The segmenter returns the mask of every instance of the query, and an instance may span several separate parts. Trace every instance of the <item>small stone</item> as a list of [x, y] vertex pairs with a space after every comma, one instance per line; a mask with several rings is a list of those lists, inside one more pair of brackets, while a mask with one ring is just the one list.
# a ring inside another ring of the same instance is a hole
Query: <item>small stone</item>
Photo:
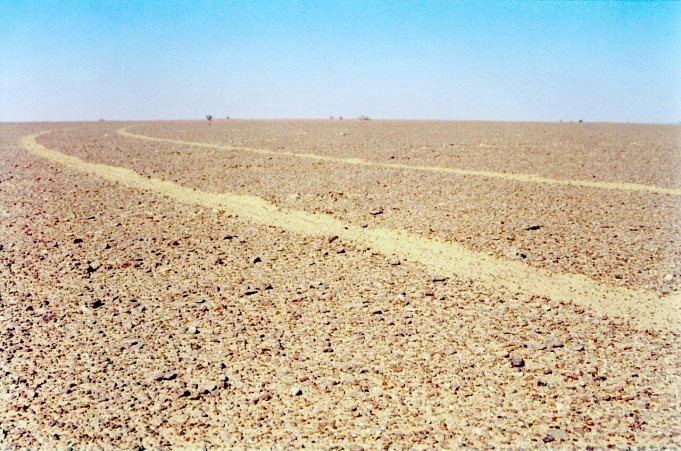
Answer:
[[153, 373], [149, 378], [150, 380], [155, 381], [168, 381], [173, 380], [177, 377], [177, 373], [175, 372], [156, 372], [158, 373]]
[[374, 216], [382, 214], [384, 211], [382, 207], [378, 207], [370, 211], [370, 214]]
[[534, 350], [543, 350], [547, 348], [547, 344], [538, 342], [534, 342], [527, 345], [528, 348]]
[[298, 396], [302, 395], [303, 392], [302, 391], [299, 387], [295, 386], [293, 386], [290, 390], [291, 397], [292, 396]]
[[576, 351], [584, 351], [585, 347], [583, 344], [576, 344], [573, 349]]
[[255, 256], [257, 257], [254, 257], [251, 261], [252, 264], [256, 264], [257, 263], [262, 262], [262, 260], [259, 256]]
[[79, 238], [75, 238], [73, 241], [74, 244], [79, 244], [83, 242], [83, 239]]
[[224, 375], [219, 378], [219, 385], [223, 388], [228, 388], [230, 384], [229, 382], [230, 380], [228, 376], [226, 375]]
[[203, 304], [205, 301], [206, 300], [202, 297], [198, 297], [193, 301], [197, 304]]
[[525, 362], [523, 358], [517, 356], [513, 356], [512, 358], [511, 356], [511, 366], [515, 368], [521, 368], [525, 366]]
[[186, 397], [190, 397], [191, 393], [190, 391], [185, 388], [184, 388], [177, 390], [177, 396], [180, 398]]
[[532, 231], [540, 229], [543, 226], [539, 225], [533, 225], [528, 227], [524, 230], [528, 231]]
[[549, 443], [554, 441], [555, 439], [556, 438], [552, 435], [548, 434], [547, 435], [543, 437], [542, 441], [545, 443]]
[[218, 385], [214, 383], [205, 383], [207, 384], [203, 384], [198, 387], [198, 392], [202, 394], [210, 394], [218, 390]]
[[93, 299], [88, 301], [87, 300], [86, 306], [92, 309], [96, 309], [102, 307], [104, 304], [102, 300], [98, 299]]
[[110, 245], [106, 242], [99, 244], [99, 249], [101, 250], [105, 250], [110, 249]]
[[663, 277], [663, 281], [668, 283], [673, 281], [674, 277], [674, 275], [672, 274], [667, 274]]
[[187, 328], [187, 332], [190, 334], [197, 334], [198, 332], [198, 331], [197, 327], [192, 325]]
[[438, 276], [434, 276], [432, 280], [434, 282], [442, 282], [446, 281], [447, 278], [446, 277], [441, 275], [436, 275]]
[[563, 347], [564, 345], [563, 341], [556, 337], [550, 337], [545, 340], [545, 344], [548, 349], [559, 348]]
[[350, 450], [348, 451], [364, 451], [364, 448], [361, 446], [355, 444], [351, 444], [348, 449]]
[[400, 260], [396, 258], [392, 258], [388, 260], [388, 263], [393, 266], [397, 266], [401, 264]]
[[337, 235], [334, 235], [328, 238], [328, 242], [331, 244], [332, 243], [339, 238]]
[[223, 236], [224, 241], [225, 240], [232, 240], [234, 237], [230, 234], [228, 233]]

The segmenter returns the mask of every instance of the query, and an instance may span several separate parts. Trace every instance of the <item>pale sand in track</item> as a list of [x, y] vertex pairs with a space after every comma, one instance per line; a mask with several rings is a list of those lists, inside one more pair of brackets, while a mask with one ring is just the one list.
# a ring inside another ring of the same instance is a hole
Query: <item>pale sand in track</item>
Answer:
[[[650, 292], [600, 284], [585, 276], [573, 274], [556, 274], [518, 262], [504, 260], [468, 249], [458, 244], [430, 239], [403, 231], [382, 229], [365, 229], [323, 214], [313, 214], [302, 211], [281, 209], [255, 196], [205, 192], [192, 189], [167, 181], [146, 177], [129, 169], [88, 162], [45, 147], [35, 140], [46, 131], [21, 138], [20, 144], [31, 153], [51, 160], [64, 166], [130, 187], [169, 197], [182, 203], [216, 209], [245, 218], [260, 225], [275, 226], [302, 235], [336, 235], [343, 240], [369, 247], [387, 256], [394, 255], [419, 263], [438, 274], [472, 278], [489, 287], [542, 296], [555, 300], [569, 300], [601, 314], [622, 318], [644, 328], [658, 328], [676, 330], [681, 309], [681, 293], [661, 297]], [[322, 160], [345, 161], [329, 157], [313, 156]], [[148, 138], [152, 140], [175, 142], [179, 141]], [[509, 178], [511, 174], [500, 174]], [[636, 185], [642, 187], [652, 188], [646, 185]]]
[[658, 194], [681, 195], [681, 189], [634, 183], [560, 179], [546, 177], [534, 174], [508, 173], [433, 166], [418, 166], [395, 163], [386, 163], [371, 161], [359, 158], [340, 158], [311, 153], [302, 153], [287, 151], [277, 151], [238, 146], [234, 146], [161, 138], [137, 134], [127, 131], [128, 126], [117, 130], [118, 134], [127, 138], [184, 145], [229, 151], [243, 151], [272, 156], [283, 156], [361, 166], [408, 170], [453, 174], [463, 176], [472, 176], [501, 179], [519, 182], [583, 187], [612, 190], [646, 192]]

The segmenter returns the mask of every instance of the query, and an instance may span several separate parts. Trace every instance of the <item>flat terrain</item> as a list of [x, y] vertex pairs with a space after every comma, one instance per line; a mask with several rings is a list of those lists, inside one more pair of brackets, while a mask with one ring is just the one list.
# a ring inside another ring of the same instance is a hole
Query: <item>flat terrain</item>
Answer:
[[15, 447], [157, 447], [162, 446], [339, 448], [348, 449], [519, 446], [681, 446], [679, 324], [681, 304], [681, 127], [653, 125], [355, 121], [230, 121], [205, 122], [0, 124], [0, 347], [1, 353], [0, 444]]

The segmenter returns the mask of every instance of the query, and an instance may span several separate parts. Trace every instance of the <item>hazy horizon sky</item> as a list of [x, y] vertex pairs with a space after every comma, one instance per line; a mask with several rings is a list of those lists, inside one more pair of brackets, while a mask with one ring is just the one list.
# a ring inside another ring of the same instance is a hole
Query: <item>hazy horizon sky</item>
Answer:
[[85, 120], [198, 119], [209, 113], [218, 118], [315, 118], [367, 116], [378, 119], [445, 119], [555, 121], [564, 120], [671, 123], [681, 122], [681, 2], [651, 2], [357, 1], [61, 1], [7, 0], [0, 2], [0, 121]]

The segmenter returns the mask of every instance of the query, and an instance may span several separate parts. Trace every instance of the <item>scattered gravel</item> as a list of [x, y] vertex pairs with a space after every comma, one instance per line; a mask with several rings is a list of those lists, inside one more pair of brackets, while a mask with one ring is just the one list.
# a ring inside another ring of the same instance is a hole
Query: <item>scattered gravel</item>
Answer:
[[[113, 184], [27, 154], [16, 143], [20, 136], [44, 129], [41, 124], [0, 125], [0, 214], [0, 424], [0, 446], [7, 448], [281, 448], [368, 449], [594, 447], [679, 447], [678, 381], [681, 377], [677, 330], [640, 329], [623, 319], [603, 317], [563, 299], [546, 299], [527, 293], [494, 291], [463, 275], [434, 275], [413, 262], [379, 254], [321, 231], [318, 236], [298, 235]], [[231, 184], [244, 184], [251, 193], [310, 211], [330, 211], [347, 219], [453, 239], [498, 253], [494, 237], [531, 251], [528, 263], [562, 272], [575, 263], [570, 256], [591, 254], [575, 265], [600, 279], [644, 289], [676, 290], [678, 278], [677, 230], [670, 216], [672, 199], [651, 195], [599, 193], [570, 188], [552, 189], [513, 185], [516, 198], [503, 191], [508, 185], [467, 178], [455, 181], [428, 175], [396, 177], [383, 173], [385, 186], [375, 189], [378, 170], [353, 170], [355, 189], [348, 189], [339, 170], [253, 156], [117, 138], [115, 124], [103, 122], [40, 137], [46, 144], [93, 161], [130, 167], [146, 174], [211, 191], [236, 191]], [[409, 141], [400, 127], [363, 123], [384, 140], [392, 155], [409, 163], [461, 164], [508, 164], [509, 170], [527, 169], [501, 151], [535, 152], [511, 143], [547, 139], [546, 158], [553, 161], [568, 147], [593, 159], [598, 175], [647, 182], [656, 171], [665, 184], [671, 144], [667, 128], [596, 126], [588, 133], [546, 125], [547, 137], [528, 125], [488, 125], [499, 137], [477, 124], [450, 134], [433, 124], [437, 152], [408, 144], [427, 139], [413, 123], [404, 126], [415, 138]], [[278, 143], [310, 150], [294, 131], [308, 128], [323, 152], [388, 159], [387, 146], [366, 155], [369, 132], [346, 123], [350, 149], [322, 139], [327, 131], [337, 138], [345, 130], [309, 122], [262, 125], [232, 121], [237, 125], [173, 124], [144, 125], [147, 132], [191, 140], [232, 139], [234, 143], [274, 148]], [[612, 155], [616, 148], [633, 158], [631, 163], [610, 169], [598, 152]], [[579, 164], [563, 161], [546, 166], [574, 176], [586, 176]], [[650, 162], [637, 154], [640, 146], [621, 142], [653, 143]], [[477, 143], [492, 143], [500, 157], [483, 159], [490, 152]], [[383, 213], [367, 219], [367, 210], [381, 204]], [[606, 217], [612, 229], [600, 228]], [[542, 227], [525, 233], [535, 223]]]

